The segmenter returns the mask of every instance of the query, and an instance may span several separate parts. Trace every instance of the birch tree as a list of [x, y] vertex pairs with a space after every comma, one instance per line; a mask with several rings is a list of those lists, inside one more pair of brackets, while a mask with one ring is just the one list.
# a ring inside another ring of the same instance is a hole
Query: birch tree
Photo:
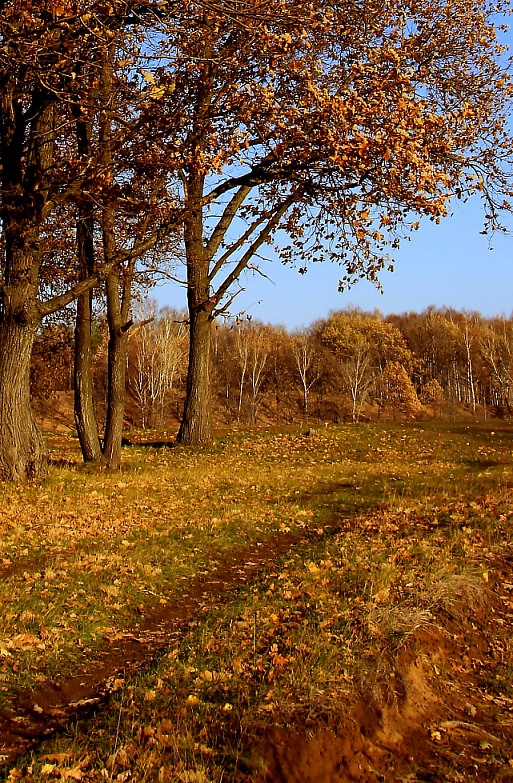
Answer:
[[312, 334], [305, 331], [292, 336], [291, 346], [295, 367], [300, 379], [302, 395], [302, 408], [304, 424], [308, 424], [309, 414], [309, 394], [311, 389], [321, 376], [322, 372], [320, 365], [318, 351], [319, 346], [314, 344]]

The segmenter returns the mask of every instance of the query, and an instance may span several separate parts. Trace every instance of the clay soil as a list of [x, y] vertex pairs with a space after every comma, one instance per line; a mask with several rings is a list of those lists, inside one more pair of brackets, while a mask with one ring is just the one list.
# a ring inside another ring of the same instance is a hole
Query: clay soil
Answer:
[[406, 647], [386, 665], [387, 679], [373, 684], [374, 691], [349, 706], [346, 714], [331, 716], [322, 727], [314, 725], [291, 730], [277, 727], [268, 731], [262, 750], [267, 771], [258, 778], [258, 783], [379, 783], [472, 781], [513, 783], [513, 709], [511, 663], [506, 652], [511, 647], [513, 572], [512, 563], [498, 563], [495, 577], [486, 601], [479, 607], [459, 607], [455, 616], [439, 616], [433, 627], [417, 631]]

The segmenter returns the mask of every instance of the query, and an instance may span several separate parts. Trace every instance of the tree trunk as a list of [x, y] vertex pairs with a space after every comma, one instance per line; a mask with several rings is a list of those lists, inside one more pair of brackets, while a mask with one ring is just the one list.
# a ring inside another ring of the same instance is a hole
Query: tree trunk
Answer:
[[0, 327], [0, 478], [20, 482], [47, 474], [47, 457], [43, 438], [33, 418], [30, 403], [30, 370], [32, 350], [37, 325], [24, 323], [13, 317], [5, 317]]
[[[74, 411], [76, 427], [84, 461], [89, 462], [98, 462], [101, 457], [101, 450], [96, 417], [94, 407], [92, 369], [92, 291], [84, 294], [78, 298], [75, 331], [74, 380]], [[81, 271], [84, 277], [94, 270], [93, 229], [93, 223], [92, 218], [83, 217], [79, 222], [77, 229], [78, 258]]]
[[[128, 331], [131, 325], [127, 323], [131, 300], [131, 287], [135, 261], [131, 260], [126, 270], [121, 271], [119, 266], [106, 278], [107, 316], [109, 331], [108, 358], [108, 395], [105, 431], [102, 452], [102, 466], [119, 469], [121, 465], [122, 437], [125, 406], [126, 384], [126, 369], [128, 345]], [[113, 82], [113, 70], [114, 46], [112, 43], [106, 52], [101, 75], [101, 85], [105, 106], [100, 125], [100, 142], [102, 149], [102, 160], [105, 170], [105, 175], [109, 183], [114, 181], [112, 118], [112, 104], [115, 93]], [[116, 232], [115, 205], [110, 199], [103, 206], [101, 217], [103, 241], [104, 260], [108, 263], [113, 260], [116, 248]]]
[[467, 374], [469, 386], [472, 411], [474, 418], [476, 417], [476, 396], [471, 349], [472, 345], [472, 339], [470, 334], [468, 325], [466, 325], [464, 332], [464, 342], [467, 358]]
[[[122, 436], [125, 410], [126, 388], [126, 378], [129, 331], [133, 323], [128, 320], [131, 303], [131, 292], [135, 261], [131, 260], [123, 272], [118, 268], [108, 276], [106, 281], [107, 315], [109, 332], [108, 355], [108, 392], [106, 420], [101, 462], [103, 466], [115, 469], [121, 468]], [[115, 245], [113, 214], [111, 210], [106, 210], [104, 216], [104, 251], [107, 258], [112, 258]]]
[[5, 253], [8, 261], [5, 286], [1, 300], [0, 317], [0, 477], [9, 480], [24, 481], [47, 473], [47, 459], [44, 441], [33, 418], [30, 401], [30, 375], [32, 351], [36, 334], [41, 322], [37, 299], [39, 262], [37, 229], [27, 221], [21, 225], [12, 223], [6, 215], [4, 221]]
[[306, 377], [304, 380], [302, 377], [303, 393], [303, 422], [304, 426], [307, 426], [309, 422], [308, 397], [308, 388], [306, 382]]
[[108, 349], [108, 397], [107, 414], [103, 449], [102, 464], [106, 467], [119, 469], [121, 464], [122, 437], [125, 407], [127, 350], [128, 344], [128, 333], [122, 331], [119, 327], [110, 328], [110, 333]]
[[[40, 239], [48, 190], [48, 180], [52, 165], [55, 139], [54, 124], [54, 96], [38, 86], [34, 89], [30, 100], [19, 95], [15, 79], [13, 74], [4, 79], [0, 93], [0, 171], [3, 196], [0, 215], [2, 226], [3, 284], [0, 312], [0, 477], [8, 480], [23, 481], [47, 473], [47, 459], [44, 441], [34, 421], [30, 403], [30, 368], [33, 344], [41, 319], [38, 300], [39, 270], [41, 259]], [[24, 109], [24, 100], [30, 108]]]
[[[92, 313], [93, 295], [92, 290], [78, 297], [75, 330], [74, 375], [74, 411], [76, 427], [84, 462], [98, 462], [101, 457], [101, 448], [94, 406], [92, 371]], [[94, 209], [92, 204], [85, 203], [80, 205], [76, 232], [78, 269], [83, 280], [95, 272], [94, 224]], [[91, 154], [92, 121], [83, 111], [78, 99], [72, 108], [76, 126], [77, 150], [81, 160], [86, 160]]]
[[200, 446], [209, 444], [212, 438], [210, 412], [210, 357], [212, 317], [208, 309], [200, 308], [190, 311], [190, 332], [189, 359], [184, 410], [177, 440], [180, 444]]
[[209, 264], [210, 260], [203, 244], [203, 209], [202, 204], [204, 181], [203, 175], [193, 175], [188, 185], [189, 206], [184, 228], [184, 234], [187, 263], [187, 290], [189, 321], [189, 356], [186, 389], [186, 398], [180, 427], [176, 442], [186, 445], [199, 446], [208, 445], [212, 440], [210, 409], [210, 366], [211, 332], [214, 304], [210, 296]]

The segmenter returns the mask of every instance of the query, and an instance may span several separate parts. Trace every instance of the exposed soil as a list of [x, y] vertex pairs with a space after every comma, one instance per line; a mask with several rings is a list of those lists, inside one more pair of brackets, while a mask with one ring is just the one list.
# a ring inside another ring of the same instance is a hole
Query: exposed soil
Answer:
[[486, 601], [479, 607], [458, 606], [456, 615], [441, 613], [433, 627], [420, 629], [386, 669], [387, 679], [373, 684], [357, 703], [348, 706], [347, 713], [329, 718], [324, 726], [312, 725], [293, 730], [274, 727], [263, 733], [259, 747], [265, 771], [256, 779], [258, 783], [386, 783], [470, 781], [513, 783], [513, 694], [511, 644], [513, 612], [513, 568], [511, 563], [498, 563]]
[[[378, 668], [383, 674], [341, 715], [303, 716], [301, 725], [292, 729], [277, 725], [263, 726], [250, 741], [253, 755], [262, 761], [256, 783], [379, 783], [470, 781], [513, 783], [513, 697], [511, 641], [513, 622], [513, 563], [504, 561], [493, 565], [483, 602], [475, 606], [459, 606], [456, 611], [439, 613], [432, 626], [420, 628], [389, 661], [381, 661]], [[137, 669], [152, 662], [159, 650], [167, 648], [191, 620], [229, 597], [231, 592], [272, 566], [277, 557], [310, 534], [305, 532], [277, 536], [270, 542], [233, 553], [215, 571], [194, 583], [186, 594], [167, 606], [148, 607], [137, 626], [115, 635], [75, 677], [45, 683], [35, 692], [21, 694], [11, 710], [0, 714], [0, 756], [7, 765], [50, 734], [62, 729], [70, 720], [90, 713], [108, 701], [109, 695]], [[327, 535], [340, 528], [340, 518], [333, 530], [325, 529]]]

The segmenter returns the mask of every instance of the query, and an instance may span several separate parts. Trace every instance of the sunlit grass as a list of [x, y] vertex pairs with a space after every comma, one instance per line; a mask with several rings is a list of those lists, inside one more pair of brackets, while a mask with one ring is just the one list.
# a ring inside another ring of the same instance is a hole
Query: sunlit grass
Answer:
[[2, 487], [0, 564], [6, 569], [0, 587], [3, 622], [0, 637], [0, 700], [5, 707], [20, 689], [36, 688], [43, 678], [72, 673], [112, 634], [138, 625], [143, 608], [184, 595], [197, 575], [211, 573], [226, 554], [295, 530], [299, 541], [264, 578], [203, 618], [151, 671], [133, 681], [117, 698], [114, 714], [95, 724], [94, 735], [59, 740], [56, 746], [71, 754], [68, 767], [88, 755], [99, 779], [112, 779], [137, 765], [137, 780], [230, 780], [238, 774], [250, 735], [271, 718], [282, 723], [312, 720], [338, 708], [369, 681], [379, 659], [400, 649], [419, 628], [437, 623], [437, 612], [453, 612], [483, 600], [489, 565], [511, 545], [512, 428], [494, 425], [365, 425], [320, 429], [308, 437], [298, 430], [225, 436], [204, 452], [180, 448], [129, 447], [125, 450], [124, 469], [114, 475], [81, 468], [76, 440], [57, 438], [49, 479], [26, 487]]

